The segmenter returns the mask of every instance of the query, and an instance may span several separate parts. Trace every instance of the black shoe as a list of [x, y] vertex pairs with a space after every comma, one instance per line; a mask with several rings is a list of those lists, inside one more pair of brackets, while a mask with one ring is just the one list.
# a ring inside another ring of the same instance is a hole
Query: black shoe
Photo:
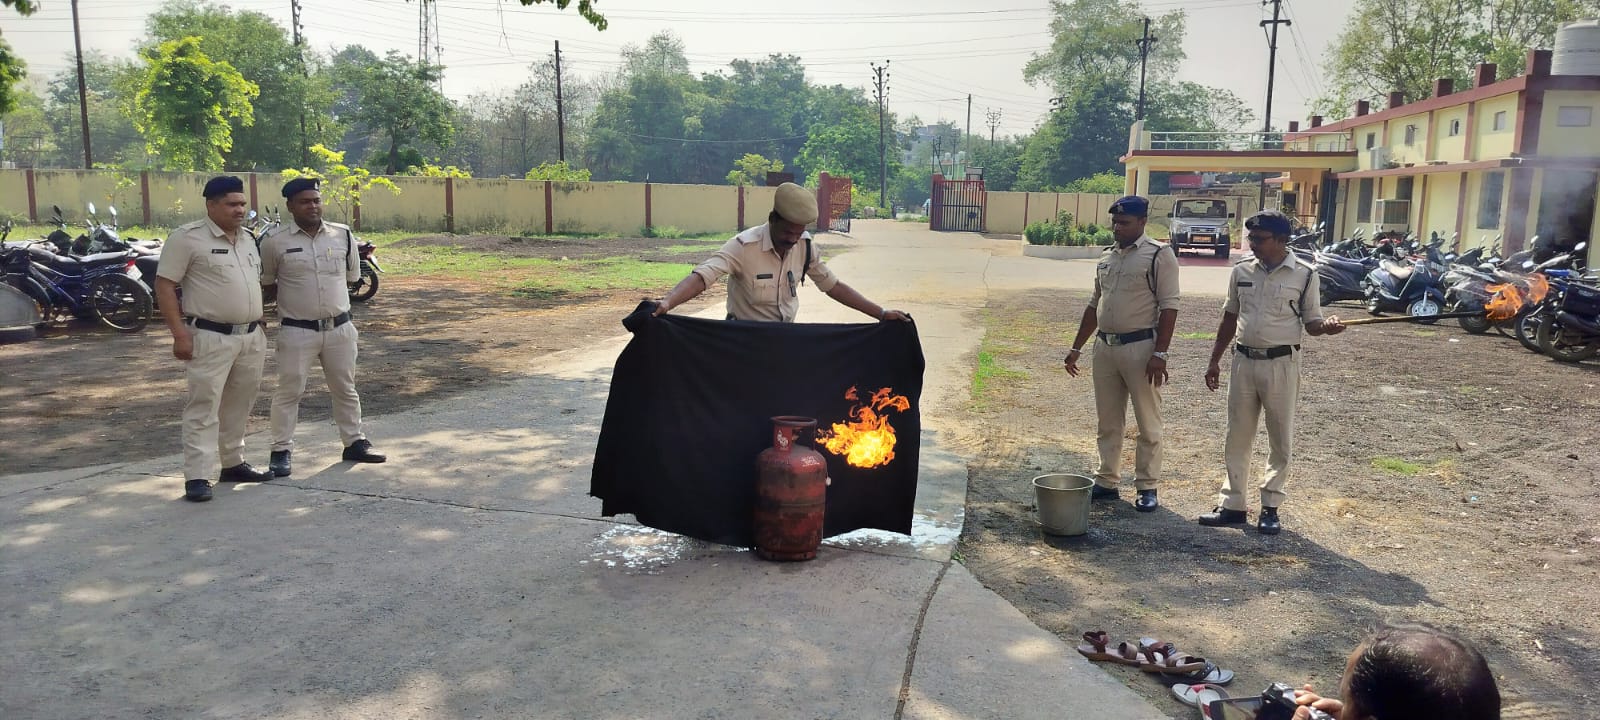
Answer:
[[255, 469], [249, 463], [245, 462], [232, 467], [223, 469], [220, 474], [219, 480], [223, 482], [265, 482], [272, 479], [272, 473]]
[[206, 479], [196, 479], [186, 481], [184, 499], [193, 502], [202, 502], [212, 500], [212, 495], [211, 484]]
[[290, 476], [292, 472], [291, 451], [287, 450], [273, 451], [270, 453], [269, 468], [270, 472], [276, 477], [286, 477]]
[[347, 461], [365, 463], [382, 463], [386, 461], [386, 456], [373, 450], [371, 443], [364, 438], [355, 441], [345, 448], [342, 455], [343, 460]]
[[1257, 524], [1258, 530], [1261, 534], [1270, 535], [1277, 535], [1281, 530], [1281, 525], [1277, 511], [1278, 509], [1274, 507], [1262, 507]]
[[1142, 512], [1150, 512], [1155, 510], [1160, 506], [1157, 497], [1157, 490], [1153, 489], [1147, 490], [1140, 490], [1134, 505], [1135, 510]]
[[1117, 487], [1106, 487], [1096, 483], [1091, 492], [1091, 500], [1114, 499], [1119, 498], [1119, 492]]
[[1239, 524], [1247, 524], [1248, 520], [1246, 511], [1240, 510], [1233, 510], [1217, 506], [1212, 512], [1200, 515], [1197, 518], [1199, 525], [1212, 527]]

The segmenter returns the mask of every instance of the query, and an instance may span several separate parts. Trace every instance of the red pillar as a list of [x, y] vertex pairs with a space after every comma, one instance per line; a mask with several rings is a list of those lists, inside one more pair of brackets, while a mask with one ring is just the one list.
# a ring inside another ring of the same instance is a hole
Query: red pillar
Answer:
[[445, 180], [445, 216], [446, 232], [454, 233], [455, 229], [453, 205], [454, 178], [448, 176]]
[[645, 228], [649, 228], [653, 227], [652, 218], [652, 184], [646, 181], [644, 189]]
[[38, 220], [36, 191], [35, 174], [34, 169], [28, 168], [25, 173], [29, 221], [35, 224]]
[[741, 232], [746, 229], [745, 218], [745, 196], [746, 198], [745, 186], [741, 184], [737, 189], [737, 229]]
[[553, 196], [552, 181], [546, 180], [544, 184], [545, 216], [545, 234], [553, 234], [553, 205], [552, 200]]

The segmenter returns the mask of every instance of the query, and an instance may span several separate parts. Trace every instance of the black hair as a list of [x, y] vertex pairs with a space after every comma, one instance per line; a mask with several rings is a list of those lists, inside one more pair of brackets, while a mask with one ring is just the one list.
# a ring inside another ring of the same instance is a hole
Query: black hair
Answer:
[[1362, 646], [1345, 679], [1346, 703], [1356, 709], [1362, 717], [1377, 720], [1402, 720], [1431, 717], [1459, 720], [1500, 720], [1501, 699], [1494, 677], [1482, 655], [1467, 642], [1445, 631], [1423, 624], [1409, 623], [1379, 626]]
[[788, 222], [786, 218], [783, 218], [775, 209], [768, 212], [768, 223]]

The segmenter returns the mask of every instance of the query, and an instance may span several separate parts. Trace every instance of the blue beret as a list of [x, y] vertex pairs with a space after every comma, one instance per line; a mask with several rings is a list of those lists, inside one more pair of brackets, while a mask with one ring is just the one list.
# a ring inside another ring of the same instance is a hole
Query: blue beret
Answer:
[[1246, 219], [1245, 226], [1247, 230], [1261, 229], [1276, 235], [1290, 235], [1294, 228], [1289, 217], [1279, 211], [1262, 211]]
[[1134, 195], [1121, 197], [1111, 205], [1109, 212], [1114, 215], [1120, 214], [1141, 217], [1148, 217], [1149, 202], [1146, 198]]
[[292, 198], [297, 194], [309, 190], [315, 190], [319, 189], [319, 180], [311, 178], [302, 177], [289, 180], [282, 188], [282, 196], [287, 199]]
[[232, 193], [244, 193], [244, 183], [242, 179], [236, 176], [219, 176], [208, 181], [203, 189], [202, 196], [209, 199], [226, 195]]

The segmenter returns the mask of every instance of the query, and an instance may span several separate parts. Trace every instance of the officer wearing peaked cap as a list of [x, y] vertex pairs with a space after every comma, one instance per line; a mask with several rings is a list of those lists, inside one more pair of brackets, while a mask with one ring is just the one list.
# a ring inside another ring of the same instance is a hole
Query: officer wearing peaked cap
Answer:
[[1158, 507], [1157, 492], [1162, 466], [1163, 427], [1160, 388], [1167, 382], [1167, 352], [1175, 327], [1179, 298], [1179, 267], [1174, 250], [1144, 234], [1150, 202], [1141, 196], [1125, 196], [1110, 206], [1115, 244], [1097, 265], [1094, 290], [1081, 319], [1078, 333], [1064, 362], [1068, 374], [1078, 376], [1083, 345], [1093, 336], [1097, 338], [1092, 368], [1098, 424], [1098, 461], [1092, 498], [1116, 499], [1121, 478], [1122, 449], [1127, 407], [1131, 399], [1138, 430], [1135, 464], [1136, 510], [1149, 513]]
[[1253, 258], [1234, 266], [1205, 381], [1213, 392], [1220, 387], [1220, 360], [1237, 336], [1229, 381], [1227, 433], [1225, 447], [1227, 476], [1219, 496], [1219, 505], [1211, 512], [1198, 516], [1200, 525], [1217, 526], [1247, 523], [1245, 489], [1250, 472], [1252, 451], [1261, 415], [1265, 415], [1269, 446], [1268, 470], [1260, 487], [1261, 507], [1257, 529], [1264, 534], [1276, 534], [1281, 530], [1278, 508], [1286, 496], [1283, 489], [1289, 475], [1301, 358], [1301, 334], [1334, 335], [1345, 329], [1336, 316], [1322, 316], [1319, 277], [1312, 266], [1298, 259], [1288, 246], [1292, 229], [1288, 216], [1269, 210], [1251, 217], [1244, 223]]
[[659, 316], [699, 295], [724, 276], [728, 276], [727, 320], [793, 322], [798, 311], [798, 287], [807, 276], [816, 283], [816, 287], [836, 301], [879, 320], [910, 321], [910, 315], [878, 305], [838, 279], [815, 254], [810, 234], [804, 229], [819, 216], [816, 199], [810, 191], [793, 183], [784, 183], [777, 188], [774, 205], [766, 223], [743, 231], [723, 245], [712, 257], [699, 265], [672, 289], [665, 299], [658, 301], [654, 314]]
[[296, 178], [283, 185], [282, 193], [294, 222], [280, 227], [261, 242], [263, 268], [261, 284], [276, 295], [280, 326], [276, 339], [275, 358], [278, 376], [271, 407], [271, 452], [268, 469], [278, 478], [292, 474], [292, 453], [300, 403], [313, 361], [320, 363], [331, 395], [332, 414], [344, 447], [342, 459], [353, 462], [382, 463], [387, 458], [374, 450], [363, 432], [360, 398], [355, 385], [358, 333], [352, 320], [348, 284], [360, 279], [360, 265], [351, 228], [324, 220], [318, 181], [308, 178]]
[[[243, 228], [247, 203], [242, 179], [233, 176], [213, 177], [203, 188], [207, 218], [178, 227], [164, 244], [155, 281], [159, 308], [174, 340], [173, 355], [186, 364], [187, 393], [182, 419], [186, 499], [197, 502], [211, 500], [211, 474], [221, 465], [221, 481], [261, 482], [272, 476], [249, 465], [243, 457], [245, 431], [249, 412], [259, 388], [267, 346], [262, 326], [261, 260], [254, 242]], [[182, 305], [177, 295], [182, 287]]]

